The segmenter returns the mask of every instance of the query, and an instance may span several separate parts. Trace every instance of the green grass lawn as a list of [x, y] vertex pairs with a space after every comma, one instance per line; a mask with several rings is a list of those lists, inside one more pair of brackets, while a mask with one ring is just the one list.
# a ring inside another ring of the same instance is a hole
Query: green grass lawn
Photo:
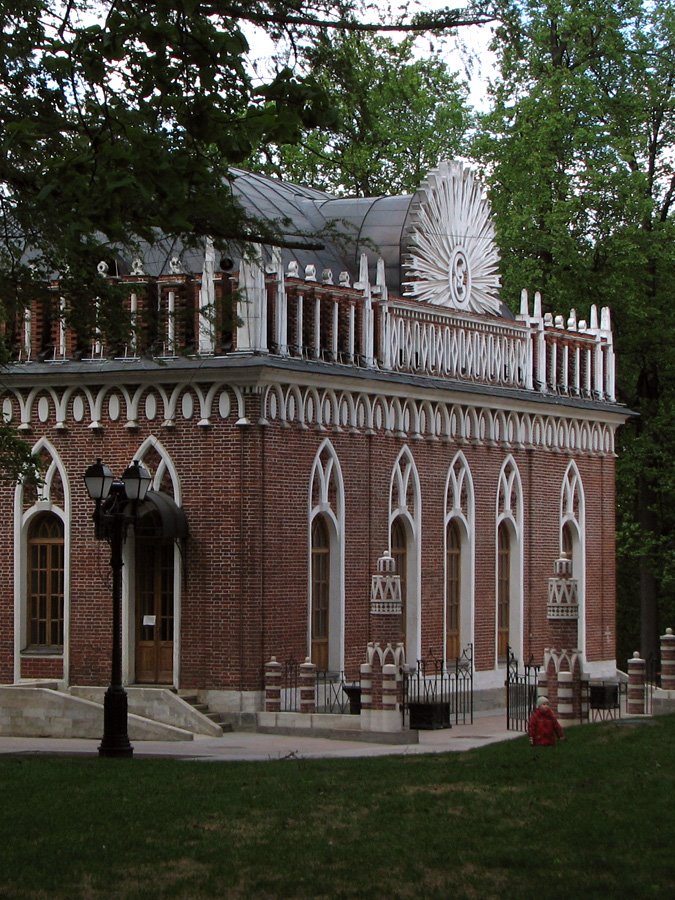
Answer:
[[663, 717], [640, 724], [597, 724], [569, 729], [567, 741], [555, 748], [531, 748], [524, 738], [460, 754], [321, 761], [288, 760], [259, 763], [190, 762], [175, 760], [109, 760], [94, 758], [0, 757], [0, 897], [89, 898], [249, 898], [303, 897], [320, 898], [535, 898], [624, 897], [628, 898], [675, 897], [675, 717]]

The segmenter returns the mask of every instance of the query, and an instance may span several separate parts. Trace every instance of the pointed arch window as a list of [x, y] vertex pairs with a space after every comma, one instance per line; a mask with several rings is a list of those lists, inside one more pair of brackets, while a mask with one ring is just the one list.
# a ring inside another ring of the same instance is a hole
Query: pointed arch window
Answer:
[[461, 598], [461, 538], [456, 521], [450, 520], [447, 526], [446, 543], [446, 660], [458, 659], [460, 653], [460, 620]]
[[572, 527], [569, 522], [565, 522], [562, 529], [562, 553], [571, 560], [573, 557], [573, 540]]
[[30, 525], [27, 544], [28, 554], [28, 643], [31, 648], [46, 648], [61, 650], [64, 642], [64, 605], [65, 583], [64, 548], [64, 530], [62, 520], [52, 512], [36, 517]]
[[401, 619], [403, 640], [405, 643], [406, 637], [407, 605], [406, 606], [407, 592], [408, 554], [408, 541], [405, 526], [400, 516], [392, 522], [391, 535], [391, 554], [395, 562], [395, 573], [400, 576], [401, 605]]
[[498, 528], [497, 579], [497, 614], [498, 636], [498, 658], [501, 662], [506, 659], [508, 654], [511, 595], [511, 541], [507, 525], [503, 521]]
[[327, 671], [329, 660], [329, 610], [330, 588], [330, 543], [328, 531], [323, 516], [316, 516], [312, 524], [311, 535], [311, 570], [312, 574], [311, 589], [311, 608], [312, 612], [311, 631], [311, 659], [320, 672]]

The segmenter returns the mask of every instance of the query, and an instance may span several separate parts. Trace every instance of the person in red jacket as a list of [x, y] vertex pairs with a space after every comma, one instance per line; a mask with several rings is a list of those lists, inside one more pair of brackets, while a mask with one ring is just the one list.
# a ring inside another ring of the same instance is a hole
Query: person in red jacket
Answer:
[[563, 730], [549, 705], [548, 697], [538, 697], [537, 707], [531, 715], [528, 724], [528, 732], [530, 744], [534, 746], [554, 746], [557, 740], [564, 740]]

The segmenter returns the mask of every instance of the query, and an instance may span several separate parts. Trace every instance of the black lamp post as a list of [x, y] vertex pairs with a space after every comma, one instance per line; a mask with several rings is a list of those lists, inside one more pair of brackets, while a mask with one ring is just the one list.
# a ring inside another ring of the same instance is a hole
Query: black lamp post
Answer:
[[133, 757], [133, 749], [128, 739], [127, 718], [128, 708], [127, 695], [122, 684], [122, 620], [121, 611], [123, 547], [129, 525], [136, 520], [139, 503], [145, 499], [151, 480], [149, 472], [137, 461], [127, 468], [119, 480], [115, 479], [109, 467], [99, 459], [85, 471], [84, 478], [88, 493], [96, 504], [94, 513], [95, 535], [97, 539], [107, 541], [111, 548], [112, 590], [113, 615], [112, 620], [112, 655], [110, 684], [104, 697], [104, 733], [99, 749], [99, 756], [120, 757]]

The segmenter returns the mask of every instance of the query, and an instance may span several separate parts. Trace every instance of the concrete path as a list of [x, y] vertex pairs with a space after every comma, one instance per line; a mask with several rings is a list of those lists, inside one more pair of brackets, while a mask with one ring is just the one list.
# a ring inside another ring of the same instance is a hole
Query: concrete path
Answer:
[[[161, 757], [209, 761], [228, 761], [239, 760], [260, 761], [286, 759], [373, 757], [389, 755], [411, 755], [448, 752], [459, 752], [518, 737], [519, 733], [507, 731], [505, 713], [476, 717], [473, 724], [454, 726], [450, 729], [419, 732], [419, 744], [393, 744], [317, 737], [262, 734], [251, 732], [232, 732], [216, 738], [195, 735], [195, 740], [182, 742], [138, 741], [134, 743], [134, 758]], [[98, 740], [5, 737], [0, 735], [0, 754], [43, 755], [72, 755], [97, 756]]]

